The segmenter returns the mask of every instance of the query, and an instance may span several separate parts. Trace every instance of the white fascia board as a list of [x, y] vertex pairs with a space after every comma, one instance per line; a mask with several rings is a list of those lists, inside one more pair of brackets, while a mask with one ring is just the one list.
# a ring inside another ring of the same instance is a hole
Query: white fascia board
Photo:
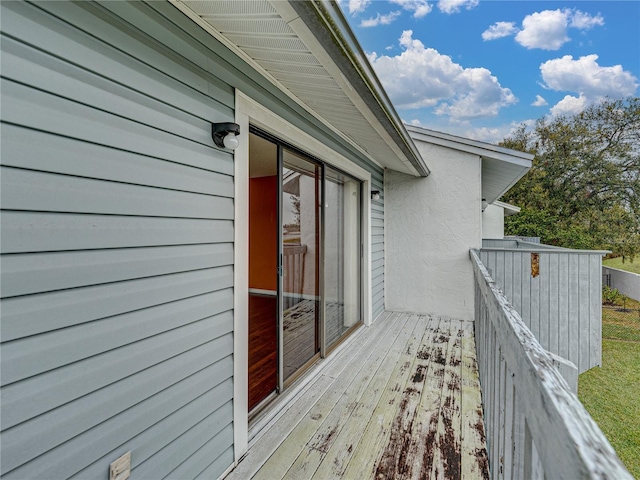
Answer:
[[[287, 2], [280, 1], [271, 3], [280, 16], [287, 21], [289, 26], [307, 47], [340, 87], [344, 93], [353, 103], [369, 124], [395, 154], [396, 158], [381, 166], [396, 170], [416, 176], [421, 176], [415, 167], [401, 150], [382, 125], [379, 119], [370, 109], [358, 91], [345, 77], [333, 59], [306, 24], [298, 15], [294, 8]], [[396, 122], [398, 127], [405, 128], [400, 121]], [[394, 122], [393, 118], [388, 121]]]
[[533, 154], [518, 151], [498, 146], [488, 143], [469, 139], [410, 125], [406, 125], [407, 129], [414, 139], [477, 155], [526, 167], [527, 169], [531, 167], [534, 156]]

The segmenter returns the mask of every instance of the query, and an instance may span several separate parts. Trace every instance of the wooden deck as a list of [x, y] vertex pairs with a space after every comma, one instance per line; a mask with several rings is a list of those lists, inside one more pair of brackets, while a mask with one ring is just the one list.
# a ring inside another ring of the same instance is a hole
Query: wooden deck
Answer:
[[249, 452], [227, 478], [232, 479], [354, 479], [431, 478], [465, 479], [488, 478], [488, 466], [472, 323], [444, 318], [386, 312], [373, 326], [361, 329], [332, 357], [323, 362], [315, 378], [296, 393], [265, 428], [251, 442]]

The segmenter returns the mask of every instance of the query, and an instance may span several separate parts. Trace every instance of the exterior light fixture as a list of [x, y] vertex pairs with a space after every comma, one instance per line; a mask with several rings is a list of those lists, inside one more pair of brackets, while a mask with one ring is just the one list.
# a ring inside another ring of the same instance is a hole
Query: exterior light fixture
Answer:
[[239, 141], [237, 137], [240, 133], [240, 128], [238, 124], [227, 122], [223, 123], [212, 123], [212, 137], [215, 144], [219, 147], [234, 150], [239, 146]]
[[483, 197], [482, 202], [482, 212], [484, 212], [488, 205], [488, 202]]
[[374, 191], [371, 191], [371, 199], [374, 200], [380, 200], [380, 191], [376, 190], [372, 190]]

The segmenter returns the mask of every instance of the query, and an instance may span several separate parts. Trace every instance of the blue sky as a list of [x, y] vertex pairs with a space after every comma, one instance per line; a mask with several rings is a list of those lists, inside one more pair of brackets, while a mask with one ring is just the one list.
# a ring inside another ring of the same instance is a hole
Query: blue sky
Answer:
[[531, 123], [540, 117], [575, 113], [607, 96], [614, 98], [640, 94], [640, 1], [565, 1], [401, 0], [339, 0], [342, 9], [400, 116], [405, 122], [489, 142], [497, 142], [521, 123]]

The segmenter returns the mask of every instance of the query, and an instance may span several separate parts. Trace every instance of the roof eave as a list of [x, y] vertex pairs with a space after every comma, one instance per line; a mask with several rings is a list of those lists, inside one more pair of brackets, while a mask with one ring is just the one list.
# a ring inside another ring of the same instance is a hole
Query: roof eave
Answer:
[[[405, 157], [402, 161], [411, 165], [411, 170], [415, 170], [421, 176], [427, 176], [430, 171], [397, 113], [336, 2], [329, 0], [315, 0], [310, 2], [292, 1], [291, 5], [307, 25], [319, 27], [311, 29], [318, 34], [317, 38], [320, 43], [331, 55], [337, 66], [381, 124]], [[331, 36], [325, 37], [318, 35], [322, 32], [327, 32]]]
[[[532, 167], [533, 154], [518, 151], [479, 141], [418, 127], [407, 125], [407, 129], [413, 139], [474, 155], [481, 159], [483, 175], [482, 180], [482, 197], [490, 204], [496, 201], [518, 182], [528, 171]], [[504, 179], [491, 186], [485, 180], [496, 177], [485, 177], [485, 168], [497, 165], [502, 166], [503, 172], [508, 172]]]
[[408, 131], [419, 135], [420, 138], [431, 143], [478, 155], [482, 157], [490, 158], [530, 168], [535, 155], [528, 153], [514, 150], [487, 143], [432, 130], [421, 127], [407, 126]]

